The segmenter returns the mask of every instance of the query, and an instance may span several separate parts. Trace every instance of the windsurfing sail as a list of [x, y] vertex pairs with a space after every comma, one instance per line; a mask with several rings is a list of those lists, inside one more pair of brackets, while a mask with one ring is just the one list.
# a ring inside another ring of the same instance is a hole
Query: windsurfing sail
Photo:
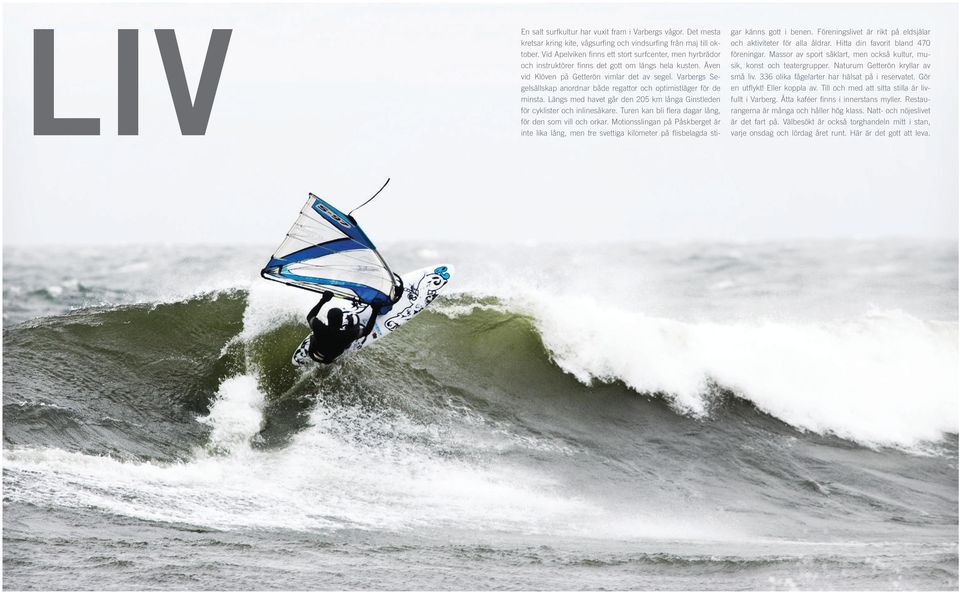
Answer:
[[311, 193], [300, 214], [283, 241], [261, 273], [264, 278], [315, 292], [331, 291], [338, 296], [380, 306], [388, 305], [393, 302], [396, 288], [393, 273], [373, 244], [353, 218]]

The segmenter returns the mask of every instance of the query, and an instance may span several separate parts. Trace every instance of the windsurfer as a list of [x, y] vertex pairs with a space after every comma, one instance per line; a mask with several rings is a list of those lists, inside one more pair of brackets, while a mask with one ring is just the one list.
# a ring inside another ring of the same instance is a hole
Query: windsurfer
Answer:
[[361, 325], [352, 315], [344, 324], [344, 314], [342, 309], [334, 306], [327, 310], [326, 324], [318, 318], [319, 311], [324, 305], [332, 300], [334, 296], [331, 291], [324, 291], [320, 301], [307, 313], [307, 321], [312, 330], [308, 350], [309, 356], [316, 361], [325, 364], [330, 364], [348, 348], [354, 341], [365, 338], [370, 334], [381, 311], [381, 307], [374, 304], [370, 304], [370, 316], [368, 321]]

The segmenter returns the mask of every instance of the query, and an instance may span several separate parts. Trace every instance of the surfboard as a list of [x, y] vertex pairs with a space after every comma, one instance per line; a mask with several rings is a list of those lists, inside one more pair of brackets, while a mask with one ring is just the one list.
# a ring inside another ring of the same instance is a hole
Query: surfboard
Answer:
[[[354, 342], [337, 360], [361, 349], [379, 340], [408, 322], [433, 302], [452, 277], [453, 269], [449, 264], [424, 268], [404, 274], [400, 277], [403, 291], [398, 301], [374, 319], [375, 325], [371, 333], [365, 338]], [[294, 353], [292, 360], [293, 366], [302, 366], [316, 363], [307, 352], [310, 340], [309, 333]], [[360, 317], [368, 306], [360, 301], [348, 301], [337, 299], [335, 305], [343, 309], [345, 319], [351, 314]]]

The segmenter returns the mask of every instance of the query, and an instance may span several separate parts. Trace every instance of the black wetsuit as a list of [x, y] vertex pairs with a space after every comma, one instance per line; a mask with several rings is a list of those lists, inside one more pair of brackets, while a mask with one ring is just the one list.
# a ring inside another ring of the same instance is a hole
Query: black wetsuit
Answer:
[[307, 315], [307, 319], [312, 331], [308, 351], [311, 358], [318, 362], [326, 364], [332, 363], [339, 356], [355, 341], [366, 337], [371, 333], [380, 310], [378, 306], [371, 305], [371, 317], [363, 328], [352, 318], [344, 325], [336, 327], [331, 327], [319, 319], [317, 315], [321, 307], [333, 298], [333, 293], [324, 291], [323, 297]]

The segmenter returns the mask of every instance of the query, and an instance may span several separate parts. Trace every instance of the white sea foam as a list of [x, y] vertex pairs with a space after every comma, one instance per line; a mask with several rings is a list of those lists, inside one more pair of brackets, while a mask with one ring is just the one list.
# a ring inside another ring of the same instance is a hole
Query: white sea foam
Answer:
[[649, 316], [606, 304], [600, 307], [588, 297], [528, 297], [518, 306], [534, 315], [544, 342], [557, 364], [583, 382], [619, 380], [640, 393], [665, 392], [680, 412], [701, 415], [708, 412], [712, 381], [755, 403], [758, 408], [798, 428], [823, 433], [831, 433], [869, 445], [915, 446], [940, 439], [945, 432], [957, 433], [958, 352], [956, 323], [923, 321], [902, 312], [875, 311], [855, 320], [839, 322], [796, 322], [761, 320], [753, 322], [686, 322]]
[[503, 463], [491, 464], [469, 456], [457, 460], [437, 453], [434, 445], [444, 437], [435, 426], [427, 427], [394, 415], [385, 416], [354, 409], [315, 408], [311, 416], [311, 425], [282, 449], [265, 451], [252, 448], [251, 439], [261, 422], [260, 403], [263, 398], [252, 376], [239, 376], [224, 381], [208, 416], [201, 419], [213, 428], [211, 447], [198, 450], [193, 461], [178, 463], [137, 462], [56, 450], [5, 449], [6, 495], [10, 500], [70, 507], [91, 507], [115, 514], [156, 521], [192, 524], [215, 528], [288, 528], [297, 530], [347, 528], [398, 530], [444, 528], [625, 539], [654, 537], [712, 539], [735, 536], [737, 530], [638, 513], [626, 519], [591, 501], [575, 496], [547, 474]]
[[247, 447], [262, 427], [263, 419], [262, 411], [265, 399], [261, 391], [257, 387], [256, 378], [249, 375], [240, 375], [224, 379], [207, 416], [202, 417], [198, 420], [212, 427], [210, 438], [211, 445], [218, 449], [230, 451], [242, 450]]
[[304, 323], [304, 332], [309, 331], [305, 321], [305, 314], [317, 302], [319, 295], [309, 291], [292, 289], [275, 282], [259, 282], [249, 287], [247, 307], [244, 312], [243, 329], [239, 338], [249, 340], [276, 327], [284, 322], [297, 321]]

